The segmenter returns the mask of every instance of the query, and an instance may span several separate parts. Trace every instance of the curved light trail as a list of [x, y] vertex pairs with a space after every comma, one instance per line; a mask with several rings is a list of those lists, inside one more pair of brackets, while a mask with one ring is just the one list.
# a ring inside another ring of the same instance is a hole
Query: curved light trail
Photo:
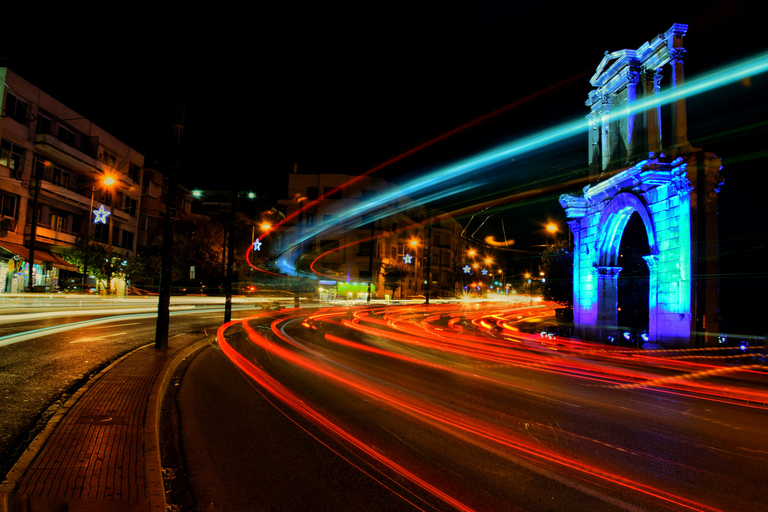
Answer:
[[[419, 458], [427, 448], [412, 448], [416, 452], [404, 454], [401, 447], [417, 443], [372, 433], [384, 425], [409, 425], [405, 432], [428, 432], [443, 439], [446, 446], [458, 445], [501, 461], [510, 467], [522, 467], [570, 489], [624, 509], [634, 509], [636, 502], [655, 509], [712, 511], [725, 509], [728, 497], [683, 490], [655, 475], [659, 472], [673, 470], [711, 480], [711, 471], [700, 467], [684, 453], [679, 461], [655, 447], [617, 437], [603, 438], [579, 422], [556, 424], [530, 413], [492, 405], [503, 397], [515, 398], [510, 403], [539, 402], [543, 409], [562, 408], [572, 412], [618, 408], [614, 402], [631, 407], [661, 397], [738, 408], [748, 414], [766, 414], [768, 395], [764, 390], [735, 382], [725, 388], [714, 380], [725, 375], [734, 378], [766, 378], [749, 365], [724, 366], [698, 353], [658, 352], [614, 347], [523, 332], [525, 323], [552, 317], [554, 306], [479, 303], [468, 305], [450, 303], [430, 306], [337, 308], [272, 312], [222, 326], [217, 339], [224, 353], [245, 373], [288, 407], [333, 438], [378, 472], [377, 480], [418, 509], [483, 510], [494, 509], [438, 471], [427, 470], [433, 460]], [[303, 384], [282, 383], [285, 374], [300, 374]], [[653, 414], [671, 414], [665, 405], [651, 404]], [[632, 463], [626, 467], [612, 460], [628, 457]], [[446, 389], [442, 383], [456, 384], [456, 389]], [[367, 425], [365, 410], [369, 411], [372, 424]], [[357, 413], [344, 412], [348, 403]]]

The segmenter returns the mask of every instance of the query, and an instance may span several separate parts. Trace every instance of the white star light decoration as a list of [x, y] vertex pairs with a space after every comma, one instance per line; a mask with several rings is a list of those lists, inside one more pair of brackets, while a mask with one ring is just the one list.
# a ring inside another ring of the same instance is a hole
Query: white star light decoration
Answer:
[[406, 254], [403, 259], [406, 264], [411, 264], [413, 259], [411, 255], [410, 254]]
[[260, 251], [260, 249], [262, 245], [261, 241], [258, 239], [256, 239], [253, 243], [253, 247], [255, 251]]
[[482, 272], [483, 275], [487, 275], [488, 274], [488, 270], [487, 269], [483, 269]]
[[465, 265], [463, 268], [464, 273], [468, 273], [467, 274], [471, 273], [471, 267], [469, 265]]
[[94, 216], [94, 223], [99, 223], [106, 224], [107, 220], [107, 216], [108, 216], [112, 213], [105, 209], [103, 203], [98, 210], [93, 210]]

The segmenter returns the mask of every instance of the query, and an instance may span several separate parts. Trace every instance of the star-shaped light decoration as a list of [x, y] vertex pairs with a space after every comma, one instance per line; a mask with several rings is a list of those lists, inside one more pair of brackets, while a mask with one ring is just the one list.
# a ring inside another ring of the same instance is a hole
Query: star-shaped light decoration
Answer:
[[112, 213], [105, 209], [103, 203], [98, 210], [93, 210], [94, 216], [94, 223], [99, 223], [106, 224], [107, 220], [107, 216], [108, 216]]
[[471, 267], [469, 265], [465, 265], [463, 268], [464, 273], [468, 273], [467, 274], [471, 273]]
[[253, 249], [256, 251], [260, 251], [261, 245], [262, 247], [262, 242], [258, 239], [256, 239], [253, 243]]
[[403, 258], [405, 263], [407, 264], [411, 264], [412, 262], [413, 257], [409, 254], [406, 254]]
[[488, 270], [487, 269], [483, 269], [482, 272], [483, 275], [487, 275], [488, 274]]

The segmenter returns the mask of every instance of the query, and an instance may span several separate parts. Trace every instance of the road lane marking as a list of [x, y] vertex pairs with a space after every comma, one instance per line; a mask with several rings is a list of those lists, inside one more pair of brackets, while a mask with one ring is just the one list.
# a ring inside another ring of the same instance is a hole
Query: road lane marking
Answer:
[[112, 326], [100, 326], [94, 327], [95, 329], [106, 328], [114, 328], [128, 326], [134, 325], [138, 325], [141, 323], [139, 322], [132, 322], [134, 323], [129, 323], [116, 325]]
[[[24, 341], [88, 326], [89, 327], [102, 324], [128, 320], [154, 318], [157, 314], [156, 309], [153, 313], [127, 314], [123, 314], [115, 316], [77, 322], [56, 326], [41, 328], [4, 336], [0, 336], [0, 347], [6, 346]], [[171, 307], [170, 316], [206, 313], [213, 311], [221, 311], [221, 308], [190, 309], [175, 310]], [[232, 310], [253, 309], [250, 307], [246, 307], [238, 306]]]
[[100, 341], [107, 338], [129, 334], [126, 332], [117, 333], [111, 334], [95, 337], [89, 337], [83, 338], [69, 342], [70, 344], [94, 341]]

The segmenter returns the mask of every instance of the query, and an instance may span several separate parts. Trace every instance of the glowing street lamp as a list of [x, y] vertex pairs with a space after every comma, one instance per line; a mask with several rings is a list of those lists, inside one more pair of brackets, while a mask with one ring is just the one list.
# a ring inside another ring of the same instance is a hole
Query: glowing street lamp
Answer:
[[555, 233], [558, 231], [558, 227], [556, 224], [552, 223], [548, 223], [546, 226], [546, 230], [549, 232], [554, 234]]
[[[89, 211], [93, 213], [94, 217], [93, 223], [95, 224], [99, 223], [106, 224], [106, 217], [112, 213], [105, 210], [103, 203], [97, 211], [93, 209], [95, 190], [97, 183], [93, 183]], [[83, 285], [83, 291], [86, 291], [86, 284], [88, 273], [88, 264], [89, 250], [91, 231], [91, 223], [90, 220], [87, 224], [87, 233], [85, 247], [85, 254], [83, 268], [83, 277], [82, 281]], [[104, 187], [110, 188], [117, 183], [116, 179], [112, 176], [107, 174], [98, 181]]]

